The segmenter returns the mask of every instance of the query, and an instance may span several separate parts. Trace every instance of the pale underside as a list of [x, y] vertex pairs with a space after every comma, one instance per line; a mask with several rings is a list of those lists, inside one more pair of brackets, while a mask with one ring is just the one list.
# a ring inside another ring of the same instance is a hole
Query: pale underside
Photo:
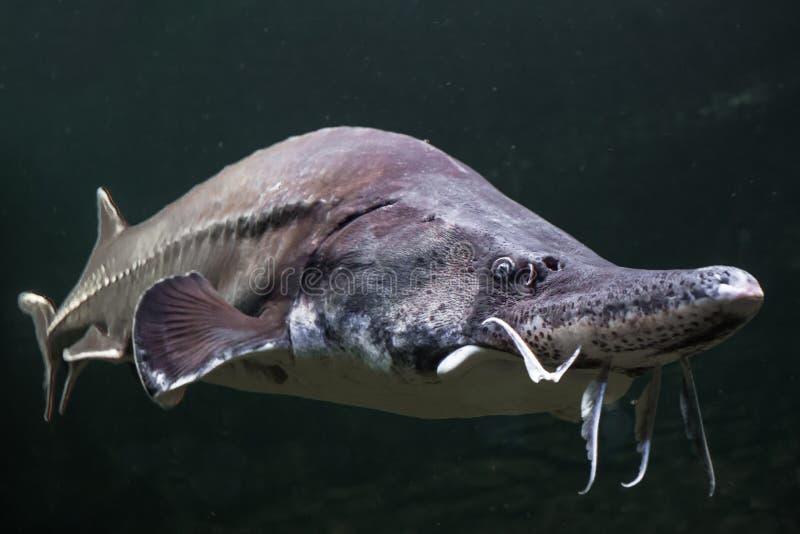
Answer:
[[[348, 354], [304, 355], [293, 356], [286, 351], [274, 351], [249, 354], [226, 363], [204, 377], [203, 381], [251, 392], [283, 394], [368, 408], [409, 416], [428, 419], [463, 418], [496, 415], [516, 415], [548, 412], [568, 420], [580, 421], [581, 397], [587, 386], [597, 375], [597, 369], [571, 369], [557, 382], [532, 382], [520, 356], [484, 348], [478, 363], [468, 362], [461, 367], [442, 374], [421, 375], [414, 369], [402, 370], [376, 368]], [[614, 402], [626, 393], [632, 380], [628, 375], [611, 372], [605, 402]], [[268, 368], [279, 364], [288, 375], [282, 383], [276, 382]]]

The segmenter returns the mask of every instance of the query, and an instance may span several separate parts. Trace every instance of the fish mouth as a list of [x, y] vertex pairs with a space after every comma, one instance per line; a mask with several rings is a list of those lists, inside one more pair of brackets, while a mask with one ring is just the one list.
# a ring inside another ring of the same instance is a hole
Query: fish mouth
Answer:
[[[611, 368], [611, 360], [602, 364], [596, 377], [587, 385], [580, 402], [581, 436], [585, 441], [590, 470], [588, 482], [578, 493], [583, 496], [591, 489], [596, 476], [598, 460], [598, 446], [600, 419]], [[683, 388], [680, 395], [681, 412], [684, 420], [687, 437], [691, 440], [700, 457], [709, 480], [709, 497], [714, 494], [716, 480], [703, 424], [694, 381], [687, 357], [683, 355], [680, 359], [684, 377]], [[625, 488], [633, 487], [643, 480], [647, 469], [662, 375], [660, 363], [652, 367], [651, 379], [637, 402], [635, 431], [637, 450], [642, 456], [636, 478], [621, 484]], [[492, 316], [483, 321], [482, 326], [494, 325], [500, 328], [510, 339], [522, 358], [531, 380], [535, 383], [546, 381], [557, 383], [570, 368], [581, 353], [581, 345], [577, 346], [571, 356], [553, 371], [546, 370], [517, 330], [501, 318]], [[457, 367], [472, 355], [481, 353], [481, 348], [461, 348], [446, 358], [438, 368], [440, 377], [450, 372], [452, 367]], [[746, 296], [750, 300], [756, 299], [757, 293]], [[737, 296], [736, 301], [742, 300]]]
[[[763, 304], [764, 294], [756, 279], [744, 271], [730, 267], [711, 267], [692, 271], [639, 272], [629, 285], [620, 278], [600, 289], [591, 288], [577, 299], [564, 298], [536, 308], [534, 313], [514, 311], [504, 315], [505, 319], [495, 316], [487, 317], [481, 324], [492, 344], [501, 348], [489, 350], [475, 346], [461, 348], [443, 360], [436, 372], [442, 377], [457, 370], [487, 359], [522, 359], [532, 382], [558, 382], [570, 368], [598, 368], [596, 377], [587, 385], [580, 401], [581, 436], [585, 439], [590, 468], [589, 481], [579, 494], [587, 493], [595, 480], [598, 460], [599, 423], [610, 374], [649, 375], [650, 380], [636, 404], [635, 437], [641, 458], [637, 475], [622, 486], [631, 487], [643, 480], [648, 463], [661, 381], [663, 365], [679, 359], [683, 375], [683, 387], [680, 392], [680, 405], [687, 435], [700, 457], [709, 482], [709, 496], [714, 493], [716, 481], [688, 356], [716, 345], [752, 319]], [[541, 363], [558, 366], [550, 372]], [[623, 269], [622, 275], [637, 274]]]

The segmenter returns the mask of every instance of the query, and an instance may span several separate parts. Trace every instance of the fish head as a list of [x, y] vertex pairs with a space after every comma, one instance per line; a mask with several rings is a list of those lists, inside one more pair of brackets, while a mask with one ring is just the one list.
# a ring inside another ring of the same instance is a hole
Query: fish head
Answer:
[[580, 346], [582, 352], [575, 367], [598, 368], [610, 362], [614, 368], [635, 374], [715, 346], [751, 319], [762, 305], [763, 293], [754, 276], [734, 267], [718, 266], [685, 270], [645, 270], [620, 267], [604, 259], [565, 232], [527, 210], [519, 212], [526, 224], [504, 225], [505, 218], [491, 219], [481, 213], [434, 216], [393, 203], [358, 218], [320, 248], [315, 265], [329, 282], [319, 298], [326, 332], [336, 332], [343, 345], [360, 347], [365, 354], [391, 353], [393, 362], [433, 370], [444, 357], [463, 346], [479, 346], [519, 357], [526, 347], [545, 365], [560, 365]]
[[479, 261], [484, 271], [481, 295], [472, 321], [476, 343], [503, 351], [520, 352], [522, 340], [543, 364], [561, 364], [580, 347], [581, 356], [575, 367], [599, 367], [607, 364], [634, 374], [705, 350], [723, 341], [750, 320], [762, 306], [763, 292], [757, 280], [747, 272], [731, 266], [714, 266], [695, 269], [648, 270], [619, 267], [583, 248], [555, 246], [549, 248], [538, 242], [537, 249], [530, 250], [510, 245], [496, 246]]

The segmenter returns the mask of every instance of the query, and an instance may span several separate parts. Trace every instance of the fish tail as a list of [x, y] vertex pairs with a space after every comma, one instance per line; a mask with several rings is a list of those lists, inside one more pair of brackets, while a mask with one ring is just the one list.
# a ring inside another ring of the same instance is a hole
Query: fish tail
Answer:
[[[67, 372], [59, 404], [59, 412], [63, 414], [78, 376], [89, 360], [98, 359], [121, 361], [124, 355], [124, 343], [117, 340], [107, 332], [101, 332], [96, 325], [71, 323], [68, 327], [78, 331], [85, 328], [84, 336], [75, 344], [62, 350], [61, 344], [53, 339], [61, 339], [58, 333], [76, 309], [76, 299], [72, 293], [58, 311], [47, 297], [31, 292], [22, 292], [18, 298], [18, 304], [21, 310], [32, 318], [38, 343], [44, 364], [44, 377], [43, 386], [45, 398], [44, 419], [50, 422], [55, 404], [55, 383], [62, 361], [67, 364]], [[99, 187], [97, 191], [98, 227], [98, 238], [84, 274], [73, 292], [80, 289], [86, 283], [85, 278], [94, 272], [94, 259], [97, 251], [115, 239], [127, 228], [127, 224], [105, 188]]]
[[51, 420], [54, 405], [55, 385], [55, 378], [60, 362], [60, 358], [53, 354], [52, 348], [48, 334], [48, 330], [55, 314], [54, 306], [48, 298], [31, 292], [22, 292], [18, 298], [18, 305], [21, 310], [32, 318], [34, 325], [35, 333], [44, 364], [44, 372], [43, 387], [45, 398], [44, 418], [46, 422]]

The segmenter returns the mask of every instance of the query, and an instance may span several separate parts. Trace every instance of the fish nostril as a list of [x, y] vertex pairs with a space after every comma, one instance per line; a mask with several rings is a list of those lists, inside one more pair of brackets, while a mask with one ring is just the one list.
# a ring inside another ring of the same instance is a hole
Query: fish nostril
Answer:
[[551, 256], [547, 256], [542, 260], [545, 265], [549, 270], [553, 271], [557, 271], [561, 269], [561, 265], [558, 259]]

